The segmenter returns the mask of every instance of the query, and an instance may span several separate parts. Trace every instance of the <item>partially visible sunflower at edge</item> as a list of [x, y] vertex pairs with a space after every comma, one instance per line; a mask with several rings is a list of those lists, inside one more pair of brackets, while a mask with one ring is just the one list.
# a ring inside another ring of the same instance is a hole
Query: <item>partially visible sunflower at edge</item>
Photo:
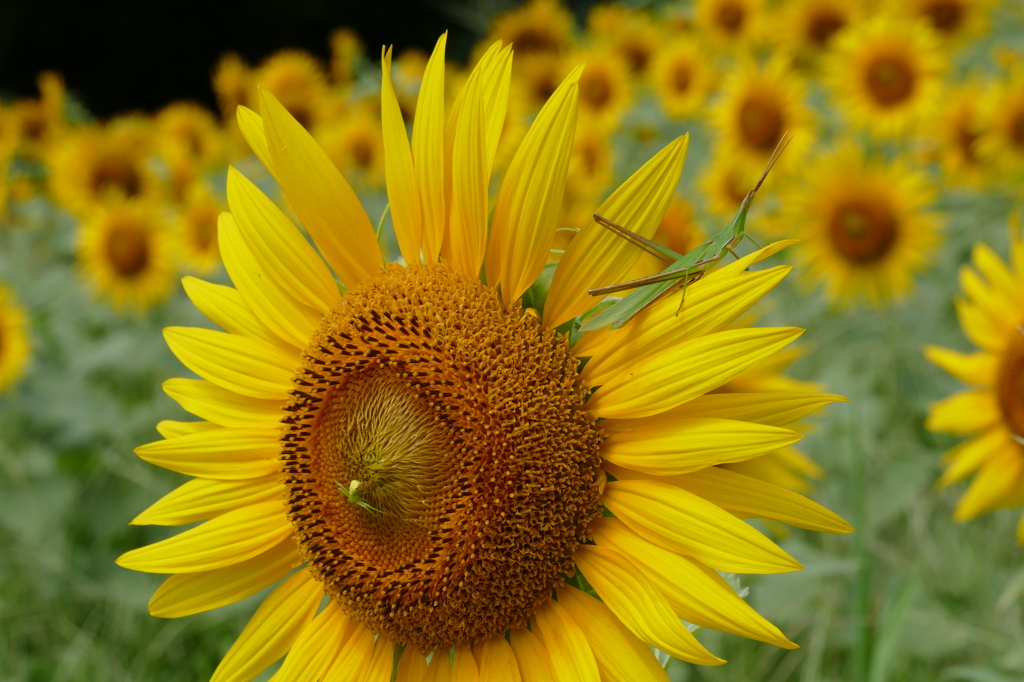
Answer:
[[989, 15], [993, 7], [998, 4], [998, 0], [907, 0], [893, 4], [907, 16], [925, 20], [945, 44], [960, 45], [985, 32], [989, 23]]
[[[145, 460], [195, 477], [134, 519], [136, 524], [204, 524], [118, 558], [120, 566], [170, 575], [149, 603], [152, 614], [175, 618], [233, 603], [276, 584], [213, 674], [216, 682], [249, 680], [283, 657], [274, 680], [379, 681], [458, 680], [668, 680], [650, 646], [692, 663], [719, 664], [679, 619], [791, 648], [789, 640], [736, 595], [717, 571], [776, 574], [801, 566], [742, 518], [761, 517], [832, 533], [851, 530], [840, 518], [796, 493], [714, 466], [763, 454], [796, 441], [800, 435], [779, 425], [838, 398], [828, 395], [707, 394], [794, 341], [800, 329], [726, 329], [787, 274], [787, 265], [748, 273], [746, 269], [786, 245], [777, 243], [709, 274], [689, 289], [686, 309], [676, 317], [677, 300], [656, 303], [621, 329], [587, 333], [574, 345], [558, 329], [595, 305], [586, 289], [623, 280], [640, 251], [592, 221], [582, 227], [545, 286], [534, 284], [545, 268], [572, 147], [581, 69], [573, 70], [536, 118], [504, 176], [488, 231], [488, 182], [508, 92], [511, 49], [495, 44], [481, 59], [446, 118], [444, 108], [444, 35], [426, 68], [410, 144], [390, 78], [390, 51], [383, 56], [382, 105], [387, 184], [395, 230], [405, 265], [384, 263], [371, 222], [348, 184], [300, 124], [265, 90], [260, 115], [240, 109], [241, 129], [284, 192], [320, 253], [254, 184], [232, 169], [218, 237], [233, 288], [186, 278], [185, 288], [200, 310], [226, 330], [170, 328], [164, 334], [173, 352], [202, 379], [169, 379], [165, 390], [202, 421], [160, 423], [163, 440], [137, 449]], [[680, 137], [651, 159], [596, 210], [650, 238], [677, 186], [688, 144]]]
[[28, 327], [28, 317], [25, 311], [18, 303], [12, 289], [0, 282], [0, 394], [10, 391], [24, 374], [31, 356], [31, 343]]
[[934, 197], [934, 183], [921, 171], [901, 159], [887, 163], [867, 157], [856, 144], [846, 142], [808, 162], [803, 181], [787, 189], [783, 198], [783, 224], [796, 226], [801, 242], [797, 248], [797, 259], [809, 283], [823, 285], [827, 297], [833, 302], [850, 305], [864, 300], [873, 305], [884, 305], [904, 297], [911, 291], [916, 273], [927, 268], [940, 241], [940, 220], [927, 210]]
[[177, 259], [193, 270], [202, 274], [210, 274], [221, 264], [217, 240], [217, 226], [219, 215], [224, 208], [222, 204], [203, 183], [197, 182], [190, 187], [178, 211], [174, 226], [175, 245], [177, 249]]
[[1014, 174], [1011, 178], [1012, 183], [1024, 170], [1024, 61], [1016, 59], [1009, 64], [1009, 74], [994, 87], [990, 89], [981, 115], [986, 125], [977, 143], [979, 155], [987, 162], [994, 164], [1000, 170]]
[[971, 80], [948, 88], [944, 102], [925, 127], [925, 135], [928, 141], [927, 156], [938, 161], [948, 186], [978, 189], [985, 188], [993, 177], [994, 161], [991, 155], [983, 153], [981, 140], [986, 130], [985, 98], [989, 88], [985, 83], [978, 80]]
[[846, 0], [793, 0], [786, 3], [773, 14], [772, 21], [772, 36], [781, 48], [791, 54], [798, 64], [802, 66], [814, 63], [833, 45], [834, 40], [841, 31], [857, 22], [861, 17], [863, 10], [859, 3]]
[[723, 50], [750, 49], [761, 37], [764, 19], [764, 0], [697, 0], [695, 11], [695, 22], [697, 30], [708, 43]]
[[631, 74], [636, 77], [643, 77], [647, 72], [657, 49], [664, 41], [664, 34], [656, 22], [647, 11], [627, 8], [617, 4], [605, 4], [592, 7], [587, 17], [587, 32], [593, 42], [605, 46], [618, 54], [627, 64]]
[[[964, 296], [955, 302], [962, 331], [978, 351], [966, 353], [928, 345], [924, 351], [928, 359], [967, 385], [967, 389], [931, 405], [926, 425], [929, 430], [972, 437], [944, 454], [945, 470], [937, 485], [943, 488], [973, 475], [973, 479], [956, 506], [953, 519], [963, 523], [995, 509], [1024, 505], [1024, 240], [1018, 220], [1011, 223], [1009, 264], [983, 243], [974, 244], [971, 265], [963, 265], [960, 271], [960, 283]], [[1017, 542], [1024, 546], [1024, 520], [1023, 516], [1017, 528]]]

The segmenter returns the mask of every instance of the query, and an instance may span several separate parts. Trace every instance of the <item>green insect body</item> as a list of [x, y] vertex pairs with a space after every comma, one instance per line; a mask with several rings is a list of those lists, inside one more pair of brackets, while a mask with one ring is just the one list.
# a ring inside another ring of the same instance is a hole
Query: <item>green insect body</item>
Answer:
[[382, 512], [374, 507], [368, 502], [362, 498], [360, 492], [361, 482], [357, 480], [353, 480], [348, 487], [341, 483], [335, 480], [338, 490], [347, 498], [349, 502], [366, 510], [373, 514], [382, 514]]
[[736, 254], [732, 251], [744, 238], [752, 240], [745, 232], [745, 220], [754, 196], [763, 183], [768, 173], [789, 142], [784, 135], [755, 186], [745, 197], [736, 216], [730, 225], [696, 248], [684, 255], [679, 254], [651, 240], [645, 238], [599, 215], [594, 215], [595, 221], [645, 251], [669, 264], [663, 271], [657, 274], [617, 284], [588, 290], [591, 295], [601, 296], [632, 289], [636, 290], [589, 319], [579, 328], [581, 332], [596, 330], [609, 325], [614, 329], [622, 326], [667, 291], [682, 284], [683, 294], [679, 309], [683, 308], [687, 284], [701, 277], [728, 253]]

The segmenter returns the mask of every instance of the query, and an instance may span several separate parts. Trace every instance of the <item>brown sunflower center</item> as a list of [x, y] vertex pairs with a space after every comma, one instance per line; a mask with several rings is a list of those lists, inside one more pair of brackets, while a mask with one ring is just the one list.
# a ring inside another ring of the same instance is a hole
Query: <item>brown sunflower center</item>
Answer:
[[979, 161], [977, 154], [976, 145], [980, 135], [970, 123], [969, 119], [965, 117], [957, 123], [956, 130], [956, 140], [962, 159], [968, 163], [975, 164]]
[[922, 9], [924, 15], [938, 32], [949, 34], [955, 33], [961, 26], [965, 17], [965, 8], [962, 2], [955, 0], [934, 0], [925, 5]]
[[1010, 140], [1015, 147], [1024, 148], [1024, 109], [1013, 115], [1009, 128], [1009, 136]]
[[626, 61], [632, 74], [643, 74], [645, 71], [650, 60], [654, 45], [649, 45], [645, 43], [639, 37], [625, 42], [620, 46], [620, 53]]
[[193, 210], [191, 218], [191, 234], [193, 242], [199, 251], [205, 252], [209, 250], [216, 244], [217, 234], [217, 223], [218, 215], [216, 209], [203, 207]]
[[715, 14], [715, 20], [719, 27], [725, 32], [729, 34], [737, 34], [742, 31], [746, 17], [746, 10], [744, 6], [738, 3], [726, 1], [720, 3], [716, 9]]
[[520, 55], [528, 55], [540, 53], [558, 53], [561, 46], [560, 40], [550, 32], [532, 27], [522, 29], [514, 35], [511, 41], [513, 49]]
[[387, 267], [379, 277], [346, 294], [343, 302], [326, 316], [307, 349], [297, 374], [282, 443], [282, 465], [291, 518], [305, 559], [330, 596], [371, 629], [421, 651], [461, 644], [521, 625], [573, 568], [572, 556], [590, 520], [599, 514], [596, 482], [601, 437], [583, 403], [587, 391], [578, 383], [577, 364], [564, 337], [543, 329], [535, 318], [516, 308], [504, 310], [494, 292], [442, 266]]
[[831, 240], [837, 251], [851, 261], [861, 264], [873, 263], [884, 257], [895, 243], [898, 229], [897, 221], [888, 207], [879, 202], [862, 199], [852, 199], [838, 204], [834, 209], [829, 226]]
[[352, 156], [357, 166], [362, 169], [366, 170], [371, 166], [374, 154], [370, 141], [363, 137], [357, 137], [352, 141], [351, 150]]
[[691, 64], [687, 61], [676, 61], [672, 66], [670, 83], [675, 92], [680, 94], [689, 92], [693, 78]]
[[94, 195], [99, 196], [112, 191], [119, 193], [125, 197], [135, 197], [141, 192], [141, 179], [135, 166], [130, 160], [117, 156], [106, 156], [98, 161], [94, 166], [90, 177], [91, 185]]
[[892, 55], [878, 56], [866, 69], [866, 80], [868, 89], [871, 95], [878, 104], [888, 107], [902, 103], [912, 95], [915, 86], [916, 74], [911, 66], [904, 57]]
[[846, 25], [846, 17], [830, 9], [823, 8], [811, 17], [807, 24], [806, 31], [807, 40], [813, 45], [820, 48], [826, 46], [835, 33]]
[[580, 97], [593, 109], [602, 109], [608, 104], [612, 97], [612, 87], [609, 81], [608, 75], [596, 69], [589, 77], [586, 72], [580, 77], [579, 85]]
[[997, 383], [997, 398], [1006, 423], [1013, 434], [1024, 437], [1024, 333], [1015, 332], [1002, 357]]
[[778, 102], [775, 98], [762, 94], [755, 94], [746, 98], [739, 110], [739, 127], [744, 144], [760, 152], [769, 152], [773, 150], [782, 135], [785, 123], [782, 109]]
[[133, 277], [144, 271], [149, 261], [149, 242], [148, 235], [141, 229], [134, 225], [120, 225], [112, 228], [107, 235], [105, 247], [107, 257], [111, 266], [123, 277]]

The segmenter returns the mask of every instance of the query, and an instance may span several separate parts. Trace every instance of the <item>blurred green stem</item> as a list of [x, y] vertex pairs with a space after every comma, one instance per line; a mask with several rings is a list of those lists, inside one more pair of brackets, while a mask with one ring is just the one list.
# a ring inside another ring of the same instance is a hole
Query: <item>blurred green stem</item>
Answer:
[[[867, 682], [869, 674], [873, 633], [871, 609], [872, 572], [867, 542], [868, 533], [867, 512], [867, 501], [868, 491], [867, 480], [868, 470], [866, 453], [856, 428], [851, 425], [850, 433], [851, 453], [853, 457], [853, 500], [856, 547], [858, 566], [855, 587], [855, 615], [857, 626], [857, 633], [854, 651], [853, 678], [856, 682]], [[856, 423], [864, 423], [861, 419]]]

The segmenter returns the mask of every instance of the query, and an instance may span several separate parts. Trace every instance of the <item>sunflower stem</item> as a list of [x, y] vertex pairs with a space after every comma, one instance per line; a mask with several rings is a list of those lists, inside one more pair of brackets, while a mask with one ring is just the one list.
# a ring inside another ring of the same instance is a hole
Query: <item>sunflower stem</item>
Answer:
[[381, 239], [383, 231], [385, 220], [389, 212], [390, 206], [389, 202], [385, 207], [377, 226], [376, 231], [376, 239], [379, 243]]
[[855, 527], [859, 531], [855, 534], [858, 565], [855, 587], [855, 618], [857, 626], [853, 666], [853, 679], [859, 682], [867, 682], [870, 674], [873, 636], [871, 609], [872, 569], [867, 543], [867, 463], [860, 437], [853, 423], [863, 423], [862, 419], [851, 423], [849, 431], [853, 470], [853, 491]]

